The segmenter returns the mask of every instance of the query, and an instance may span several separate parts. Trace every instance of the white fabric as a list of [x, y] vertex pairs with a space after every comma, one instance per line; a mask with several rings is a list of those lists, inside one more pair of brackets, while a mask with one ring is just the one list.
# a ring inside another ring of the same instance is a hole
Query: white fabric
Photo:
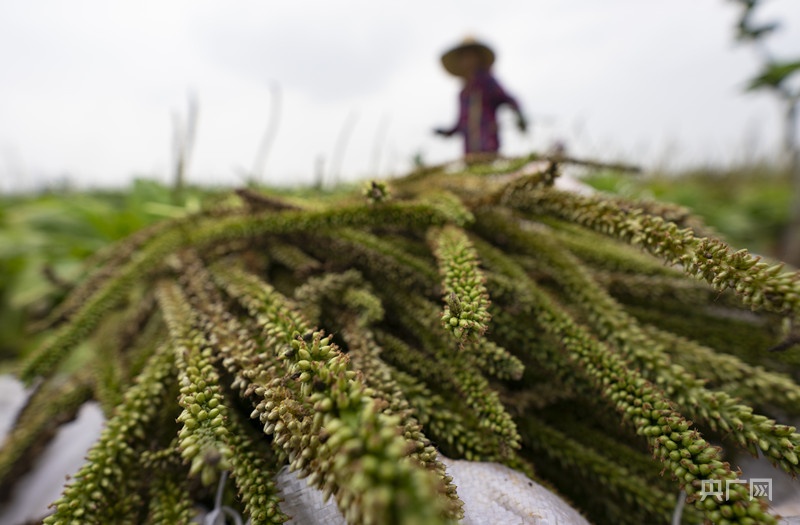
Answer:
[[[447, 473], [453, 477], [460, 497], [464, 503], [465, 516], [462, 525], [484, 525], [489, 524], [516, 525], [590, 525], [581, 515], [557, 496], [523, 474], [499, 464], [453, 460], [439, 456], [447, 466]], [[282, 511], [293, 518], [288, 523], [296, 525], [347, 525], [332, 498], [323, 503], [321, 491], [309, 487], [293, 473], [284, 467], [277, 476], [277, 483], [284, 501], [281, 505]]]

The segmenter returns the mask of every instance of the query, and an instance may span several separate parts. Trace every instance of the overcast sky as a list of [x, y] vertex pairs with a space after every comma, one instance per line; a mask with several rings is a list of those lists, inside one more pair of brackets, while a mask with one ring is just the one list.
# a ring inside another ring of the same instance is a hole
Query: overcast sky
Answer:
[[[265, 163], [263, 180], [282, 183], [310, 183], [320, 158], [327, 178], [339, 174], [345, 179], [403, 173], [416, 153], [431, 163], [459, 157], [460, 140], [435, 137], [430, 129], [454, 123], [459, 82], [443, 71], [438, 56], [468, 33], [483, 39], [497, 51], [496, 76], [519, 99], [533, 126], [525, 137], [515, 132], [512, 114], [501, 111], [503, 150], [509, 156], [547, 147], [555, 140], [564, 140], [574, 155], [644, 164], [730, 162], [777, 147], [780, 131], [778, 105], [769, 95], [743, 94], [743, 86], [759, 65], [754, 50], [732, 43], [737, 7], [728, 0], [655, 0], [417, 1], [322, 1], [88, 0], [1, 0], [0, 15], [0, 191], [18, 190], [69, 179], [81, 186], [120, 186], [139, 175], [167, 182], [171, 177], [173, 114], [186, 114], [189, 94], [195, 92], [199, 105], [198, 133], [189, 171], [190, 182], [239, 185], [253, 168], [260, 142], [279, 105], [277, 133]], [[800, 54], [800, 1], [766, 0], [763, 17], [780, 16], [786, 27], [770, 41], [775, 51]], [[351, 130], [346, 149], [336, 148], [337, 139], [348, 126]]]

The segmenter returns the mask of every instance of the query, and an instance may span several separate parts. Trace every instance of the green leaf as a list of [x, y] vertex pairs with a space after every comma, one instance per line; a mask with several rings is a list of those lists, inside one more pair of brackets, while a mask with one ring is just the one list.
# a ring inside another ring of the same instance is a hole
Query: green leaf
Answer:
[[768, 88], [777, 89], [781, 88], [783, 84], [791, 75], [800, 70], [800, 60], [788, 62], [772, 62], [765, 65], [761, 73], [752, 79], [748, 85], [746, 90], [751, 91], [763, 88]]

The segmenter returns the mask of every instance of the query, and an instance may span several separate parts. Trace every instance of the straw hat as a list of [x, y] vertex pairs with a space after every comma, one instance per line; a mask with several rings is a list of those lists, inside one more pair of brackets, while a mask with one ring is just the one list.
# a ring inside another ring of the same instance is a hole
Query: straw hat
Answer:
[[460, 57], [463, 52], [467, 50], [472, 50], [476, 51], [481, 62], [480, 65], [483, 69], [487, 69], [494, 63], [495, 55], [491, 48], [471, 36], [467, 36], [461, 43], [444, 53], [441, 58], [442, 63], [445, 69], [450, 73], [456, 76], [464, 76], [461, 63]]

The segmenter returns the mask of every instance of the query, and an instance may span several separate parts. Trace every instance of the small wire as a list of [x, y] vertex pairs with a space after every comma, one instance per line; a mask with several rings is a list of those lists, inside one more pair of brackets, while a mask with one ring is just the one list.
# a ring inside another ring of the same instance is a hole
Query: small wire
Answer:
[[[222, 505], [222, 500], [225, 486], [227, 482], [228, 472], [224, 471], [220, 477], [215, 498], [214, 507], [205, 517], [203, 523], [205, 525], [226, 525], [227, 521], [226, 516], [231, 518], [235, 525], [243, 525], [241, 516], [236, 510], [228, 506]], [[250, 520], [248, 520], [246, 525], [250, 525]]]
[[671, 525], [680, 525], [681, 523], [683, 510], [685, 505], [686, 494], [682, 489], [678, 495], [676, 506], [674, 510], [672, 518]]

